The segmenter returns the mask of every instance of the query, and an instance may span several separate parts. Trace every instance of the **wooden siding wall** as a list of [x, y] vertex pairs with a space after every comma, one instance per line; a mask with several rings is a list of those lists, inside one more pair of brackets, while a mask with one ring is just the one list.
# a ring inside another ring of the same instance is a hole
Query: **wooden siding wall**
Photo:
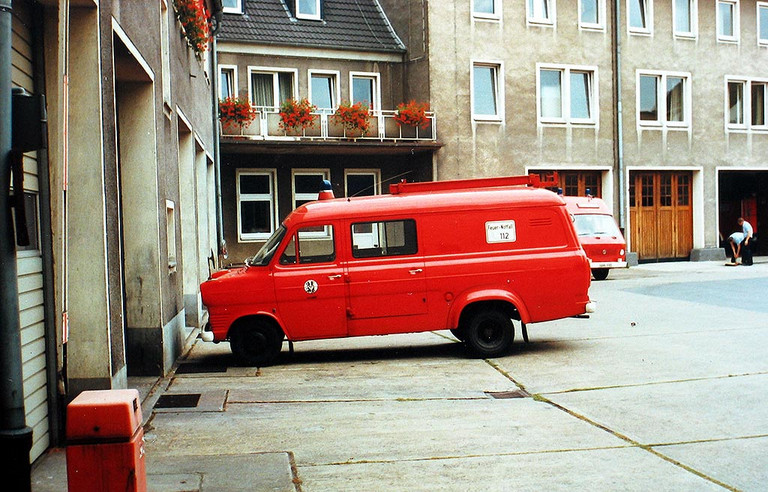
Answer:
[[[42, 256], [40, 250], [26, 250], [17, 252], [18, 284], [22, 351], [23, 385], [27, 425], [33, 429], [33, 444], [29, 458], [34, 461], [49, 447], [47, 386], [45, 343], [44, 306], [42, 263]], [[31, 7], [28, 3], [17, 1], [14, 3], [12, 27], [12, 82], [14, 86], [21, 87], [30, 93], [34, 93]], [[26, 192], [33, 193], [36, 199], [39, 191], [37, 152], [24, 155], [24, 188]], [[38, 210], [32, 211], [28, 210], [27, 214], [38, 214]], [[30, 231], [30, 235], [39, 235], [39, 231]], [[40, 200], [34, 200], [38, 207]]]

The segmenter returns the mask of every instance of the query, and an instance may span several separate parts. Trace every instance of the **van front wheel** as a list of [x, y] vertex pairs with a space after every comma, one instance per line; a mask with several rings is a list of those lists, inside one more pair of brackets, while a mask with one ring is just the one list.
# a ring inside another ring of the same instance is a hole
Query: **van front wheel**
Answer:
[[596, 280], [605, 280], [608, 276], [609, 272], [609, 268], [598, 268], [596, 269], [592, 269], [592, 275], [595, 279]]
[[281, 331], [267, 323], [253, 322], [254, 323], [243, 324], [233, 327], [230, 337], [231, 350], [241, 365], [261, 367], [269, 365], [274, 362], [281, 350], [282, 346], [283, 335]]
[[514, 341], [514, 326], [509, 316], [496, 309], [478, 311], [471, 317], [464, 331], [466, 345], [474, 355], [485, 358], [499, 356], [506, 352]]

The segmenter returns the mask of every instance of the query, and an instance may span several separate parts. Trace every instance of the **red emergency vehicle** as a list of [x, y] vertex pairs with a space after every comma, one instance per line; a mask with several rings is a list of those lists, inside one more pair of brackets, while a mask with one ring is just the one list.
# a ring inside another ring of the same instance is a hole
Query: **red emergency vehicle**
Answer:
[[247, 259], [245, 267], [217, 272], [201, 286], [202, 299], [210, 315], [201, 337], [207, 341], [230, 340], [232, 352], [245, 365], [267, 365], [275, 360], [286, 337], [290, 341], [428, 331], [450, 329], [476, 356], [491, 357], [504, 353], [514, 340], [514, 321], [521, 323], [524, 336], [526, 324], [573, 316], [591, 311], [589, 262], [580, 246], [562, 198], [538, 186], [539, 176], [516, 177], [422, 183], [401, 183], [391, 186], [389, 195], [323, 200], [331, 191], [320, 192], [320, 200], [304, 204], [291, 213], [255, 256]]
[[577, 232], [578, 238], [590, 261], [592, 274], [596, 280], [603, 280], [607, 278], [610, 268], [627, 268], [626, 253], [626, 242], [608, 206], [602, 199], [590, 196], [584, 197], [565, 196], [564, 198], [567, 209], [574, 219], [574, 225]]

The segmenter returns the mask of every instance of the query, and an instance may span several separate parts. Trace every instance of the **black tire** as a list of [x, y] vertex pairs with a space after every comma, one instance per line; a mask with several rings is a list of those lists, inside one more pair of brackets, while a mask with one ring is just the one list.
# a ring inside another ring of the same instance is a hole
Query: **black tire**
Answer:
[[464, 330], [465, 336], [465, 342], [468, 348], [474, 355], [484, 358], [494, 357], [504, 354], [510, 347], [514, 340], [514, 324], [508, 315], [497, 309], [489, 309], [487, 310], [479, 310], [472, 314]]
[[460, 341], [465, 341], [466, 337], [464, 330], [461, 328], [458, 328], [454, 329], [450, 329], [452, 335]]
[[232, 352], [240, 364], [251, 367], [262, 367], [270, 365], [277, 359], [282, 347], [283, 335], [282, 331], [270, 324], [261, 322], [251, 322], [249, 323], [242, 323], [232, 328], [229, 339]]
[[592, 274], [595, 280], [605, 280], [608, 276], [609, 272], [609, 268], [600, 268], [596, 269], [592, 269]]

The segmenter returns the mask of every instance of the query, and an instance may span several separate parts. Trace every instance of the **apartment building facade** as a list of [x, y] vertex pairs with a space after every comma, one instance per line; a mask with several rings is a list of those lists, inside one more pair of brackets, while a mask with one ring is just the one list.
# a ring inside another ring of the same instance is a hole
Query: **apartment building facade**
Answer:
[[[433, 179], [433, 154], [437, 147], [435, 115], [429, 112], [427, 125], [418, 128], [399, 126], [394, 119], [396, 106], [415, 98], [404, 86], [406, 76], [403, 61], [406, 49], [376, 0], [225, 0], [222, 28], [217, 41], [219, 97], [244, 97], [255, 109], [256, 120], [243, 128], [223, 126], [221, 140], [222, 216], [230, 263], [237, 263], [254, 254], [290, 211], [306, 201], [316, 199], [323, 179], [331, 181], [336, 196], [363, 196], [386, 191], [388, 184], [401, 179], [420, 181]], [[311, 127], [292, 132], [280, 126], [280, 108], [288, 100], [300, 101], [305, 99], [314, 107]], [[335, 120], [334, 114], [340, 105], [362, 103], [369, 109], [368, 131], [363, 134], [349, 130]]]
[[[208, 254], [216, 249], [214, 148], [216, 143], [211, 74], [215, 73], [208, 51], [195, 52], [170, 0], [143, 2], [123, 0], [85, 0], [69, 2], [18, 0], [13, 2], [12, 84], [32, 95], [44, 95], [47, 114], [43, 148], [24, 154], [24, 189], [30, 245], [18, 248], [17, 261], [24, 399], [27, 425], [33, 429], [32, 461], [50, 445], [62, 442], [64, 405], [83, 390], [126, 388], [128, 375], [165, 375], [180, 353], [190, 330], [202, 317], [198, 283], [208, 276]], [[220, 11], [220, 2], [207, 1], [208, 12]]]
[[626, 234], [630, 250], [642, 260], [721, 258], [720, 240], [734, 230], [737, 216], [746, 216], [759, 231], [768, 214], [765, 180], [768, 172], [768, 134], [764, 123], [766, 79], [768, 75], [768, 4], [759, 0], [513, 0], [457, 0], [436, 4], [419, 1], [380, 0], [409, 52], [406, 56], [406, 87], [418, 87], [440, 116], [440, 139], [443, 146], [435, 155], [435, 180], [558, 170], [565, 194], [591, 193], [603, 197], [613, 208]]

